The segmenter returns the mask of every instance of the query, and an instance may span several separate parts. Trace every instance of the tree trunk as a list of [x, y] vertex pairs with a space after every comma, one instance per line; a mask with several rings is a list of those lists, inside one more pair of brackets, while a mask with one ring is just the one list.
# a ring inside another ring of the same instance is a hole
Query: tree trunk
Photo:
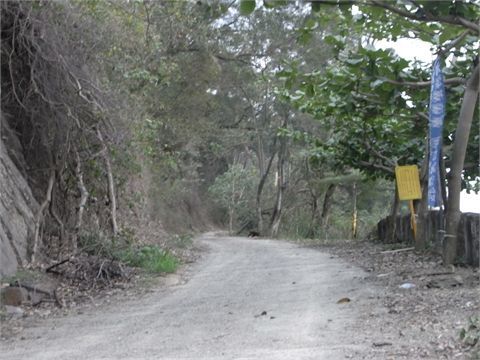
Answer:
[[283, 171], [283, 158], [281, 161], [279, 158], [279, 164], [278, 169], [279, 173], [278, 176], [278, 182], [276, 200], [272, 215], [270, 227], [270, 234], [273, 238], [277, 236], [281, 221], [283, 201], [284, 184]]
[[314, 186], [311, 183], [311, 179], [312, 177], [310, 167], [309, 159], [308, 155], [305, 159], [305, 178], [308, 191], [310, 198], [310, 204], [311, 214], [310, 221], [305, 237], [314, 239], [316, 235], [315, 229], [317, 224], [320, 223], [319, 216], [320, 218], [319, 207], [319, 196], [318, 196]]
[[386, 236], [387, 238], [387, 242], [392, 243], [396, 242], [395, 241], [396, 231], [396, 218], [399, 208], [400, 202], [399, 202], [397, 185], [395, 185], [395, 189], [394, 200], [390, 216], [388, 218], [387, 232]]
[[448, 208], [448, 198], [446, 189], [447, 185], [446, 180], [446, 169], [444, 156], [443, 151], [442, 149], [440, 152], [440, 183], [442, 199], [445, 213], [446, 212]]
[[417, 215], [417, 232], [416, 236], [415, 243], [416, 250], [424, 250], [426, 246], [427, 232], [426, 234], [428, 228], [427, 224], [428, 208], [428, 175], [429, 153], [429, 141], [427, 136], [426, 142], [424, 159], [420, 169], [420, 183], [422, 191], [422, 196], [420, 200], [415, 203], [415, 208]]
[[97, 136], [101, 143], [103, 147], [103, 151], [102, 153], [104, 160], [107, 172], [108, 188], [108, 193], [110, 205], [111, 220], [112, 228], [113, 235], [116, 236], [118, 232], [117, 218], [116, 214], [117, 208], [116, 201], [115, 188], [113, 174], [107, 145], [106, 144], [101, 133], [100, 129], [97, 129]]
[[[55, 208], [55, 189], [52, 189], [51, 198], [51, 200], [49, 204], [49, 210], [59, 229], [58, 240], [58, 246], [57, 250], [59, 256], [63, 247], [65, 247], [69, 244], [64, 244], [65, 238], [66, 240], [65, 226], [61, 218], [57, 212]], [[60, 175], [59, 177], [57, 173], [57, 177], [60, 178]]]
[[[272, 165], [274, 158], [276, 154], [275, 149], [272, 154], [266, 167], [259, 165], [260, 170], [263, 168], [264, 173], [260, 173], [260, 180], [257, 188], [256, 201], [257, 223], [258, 221], [257, 228], [258, 231], [261, 235], [263, 232], [263, 220], [261, 200], [261, 196]], [[274, 149], [276, 144], [276, 137], [274, 143]], [[259, 156], [259, 164], [261, 160]]]
[[336, 184], [330, 184], [328, 187], [326, 192], [325, 192], [322, 210], [321, 217], [321, 225], [324, 226], [330, 210], [332, 202], [333, 195], [337, 186]]
[[[264, 185], [268, 176], [273, 159], [275, 155], [275, 151], [274, 150], [266, 167], [265, 164], [265, 156], [263, 140], [261, 132], [261, 128], [258, 126], [258, 122], [256, 116], [255, 118], [257, 141], [257, 151], [258, 163], [260, 178], [259, 184], [257, 188], [256, 203], [257, 226], [257, 230], [261, 235], [263, 232], [263, 221], [261, 200], [261, 196], [263, 191]], [[267, 123], [268, 115], [268, 97], [269, 87], [267, 81], [265, 89], [265, 93], [263, 113], [264, 119], [264, 127]], [[275, 149], [276, 139], [275, 137], [274, 142], [273, 149]]]
[[307, 238], [315, 238], [315, 226], [317, 222], [318, 216], [318, 198], [314, 193], [313, 191], [310, 192], [311, 200], [311, 218], [308, 230], [306, 234]]
[[357, 238], [357, 190], [356, 183], [353, 183], [353, 206], [352, 225], [352, 238], [355, 239]]
[[234, 214], [234, 210], [235, 209], [231, 208], [229, 210], [229, 234], [232, 235], [233, 233], [233, 222]]
[[286, 188], [285, 169], [287, 153], [287, 138], [280, 138], [280, 148], [278, 154], [277, 170], [278, 172], [278, 182], [276, 200], [271, 219], [270, 228], [270, 235], [275, 238], [278, 234], [278, 233], [281, 222], [283, 202], [283, 195]]
[[[428, 164], [428, 155], [424, 159], [420, 173], [420, 180], [422, 191], [422, 197], [419, 202], [416, 210], [417, 214], [417, 232], [416, 236], [415, 243], [416, 250], [424, 250], [427, 243], [426, 239], [429, 237], [427, 233], [428, 228], [427, 224], [428, 214], [428, 170], [427, 172]], [[428, 145], [427, 148], [427, 155], [428, 153]]]
[[[34, 264], [36, 260], [38, 253], [38, 249], [40, 241], [41, 233], [41, 226], [43, 222], [44, 218], [44, 212], [50, 204], [52, 198], [52, 194], [53, 188], [55, 181], [55, 170], [52, 168], [48, 184], [45, 198], [40, 207], [36, 216], [35, 223], [35, 229], [34, 233], [33, 246], [31, 258], [31, 263]], [[53, 163], [51, 166], [53, 167]]]
[[77, 248], [78, 242], [78, 234], [83, 223], [83, 215], [87, 201], [88, 201], [89, 193], [85, 185], [83, 177], [83, 172], [81, 164], [81, 160], [79, 154], [77, 150], [75, 150], [76, 159], [77, 163], [76, 170], [77, 182], [77, 186], [80, 193], [80, 199], [78, 207], [77, 219], [76, 221], [75, 228], [76, 234], [72, 238], [71, 249], [75, 252]]
[[467, 82], [461, 108], [454, 140], [451, 167], [448, 177], [448, 208], [446, 214], [446, 232], [443, 247], [443, 260], [445, 265], [451, 264], [455, 261], [457, 254], [457, 237], [458, 227], [461, 215], [460, 208], [460, 198], [462, 174], [468, 141], [472, 122], [479, 91], [479, 76], [480, 70], [478, 64], [473, 73]]

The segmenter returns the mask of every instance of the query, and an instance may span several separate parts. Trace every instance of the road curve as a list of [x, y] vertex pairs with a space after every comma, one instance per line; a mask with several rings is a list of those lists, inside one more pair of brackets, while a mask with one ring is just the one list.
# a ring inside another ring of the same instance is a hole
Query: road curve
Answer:
[[[374, 291], [364, 284], [362, 271], [322, 252], [281, 241], [214, 236], [207, 234], [198, 240], [210, 248], [200, 261], [188, 269], [188, 281], [158, 289], [141, 298], [86, 311], [84, 314], [47, 320], [39, 326], [26, 330], [25, 339], [2, 344], [0, 359], [46, 359], [213, 359], [267, 359], [278, 360], [358, 358], [366, 349], [365, 339], [360, 332], [359, 316]], [[347, 296], [353, 301], [337, 305], [337, 300]]]

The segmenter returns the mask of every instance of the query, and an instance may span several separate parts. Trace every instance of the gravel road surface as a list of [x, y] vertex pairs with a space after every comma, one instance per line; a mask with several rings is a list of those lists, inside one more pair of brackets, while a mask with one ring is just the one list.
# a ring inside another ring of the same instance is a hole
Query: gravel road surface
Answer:
[[[182, 279], [175, 275], [168, 277], [167, 284], [142, 297], [87, 310], [82, 314], [47, 320], [25, 331], [24, 339], [2, 344], [0, 359], [30, 359], [34, 360], [73, 359], [264, 359], [280, 360], [361, 358], [361, 354], [367, 353], [372, 344], [362, 332], [361, 314], [368, 309], [370, 299], [374, 298], [375, 290], [365, 284], [363, 271], [325, 253], [284, 242], [271, 240], [224, 237], [208, 234], [197, 240], [208, 248], [201, 260], [184, 271]], [[347, 296], [351, 301], [337, 305], [338, 300]]]

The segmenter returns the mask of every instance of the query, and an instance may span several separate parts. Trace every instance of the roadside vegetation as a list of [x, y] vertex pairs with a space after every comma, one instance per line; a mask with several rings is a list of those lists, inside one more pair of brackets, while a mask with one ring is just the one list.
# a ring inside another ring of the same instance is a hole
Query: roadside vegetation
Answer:
[[154, 245], [152, 246], [146, 246], [136, 249], [130, 249], [122, 251], [117, 254], [118, 259], [126, 263], [127, 265], [132, 266], [139, 267], [151, 273], [171, 273], [175, 272], [179, 264], [179, 260], [172, 254]]

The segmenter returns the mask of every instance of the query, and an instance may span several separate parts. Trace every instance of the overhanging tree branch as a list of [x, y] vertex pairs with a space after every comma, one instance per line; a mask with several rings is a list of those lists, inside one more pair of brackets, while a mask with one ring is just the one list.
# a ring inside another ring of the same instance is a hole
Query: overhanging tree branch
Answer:
[[385, 156], [378, 151], [373, 148], [368, 142], [369, 141], [365, 141], [364, 143], [368, 151], [379, 159], [386, 163], [392, 167], [396, 167], [396, 163], [389, 158]]
[[451, 41], [442, 48], [439, 49], [437, 53], [439, 55], [446, 57], [448, 52], [453, 48], [460, 44], [471, 31], [470, 29], [467, 29], [455, 39]]
[[418, 5], [415, 6], [424, 11], [414, 13], [407, 10], [396, 7], [393, 2], [388, 2], [376, 0], [363, 1], [359, 0], [316, 0], [311, 2], [313, 3], [329, 5], [363, 5], [379, 7], [401, 16], [421, 22], [438, 22], [461, 26], [470, 29], [476, 33], [480, 33], [480, 25], [459, 16], [438, 16], [426, 11]]
[[476, 33], [480, 33], [480, 26], [466, 19], [456, 16], [437, 16], [425, 11], [413, 13], [407, 10], [401, 9], [389, 3], [382, 1], [372, 0], [364, 4], [372, 6], [380, 7], [390, 11], [391, 12], [404, 17], [410, 19], [422, 22], [436, 22], [445, 23], [462, 26], [472, 30], [476, 32]]
[[[424, 81], [414, 82], [408, 81], [394, 80], [386, 78], [381, 78], [381, 80], [383, 80], [388, 83], [401, 86], [412, 87], [427, 87], [431, 86], [431, 81]], [[458, 85], [465, 84], [466, 80], [464, 78], [456, 77], [455, 78], [445, 79], [444, 84], [447, 85]]]
[[372, 163], [366, 161], [360, 160], [358, 163], [363, 166], [368, 167], [386, 172], [390, 174], [394, 174], [394, 170], [393, 169], [382, 164]]

